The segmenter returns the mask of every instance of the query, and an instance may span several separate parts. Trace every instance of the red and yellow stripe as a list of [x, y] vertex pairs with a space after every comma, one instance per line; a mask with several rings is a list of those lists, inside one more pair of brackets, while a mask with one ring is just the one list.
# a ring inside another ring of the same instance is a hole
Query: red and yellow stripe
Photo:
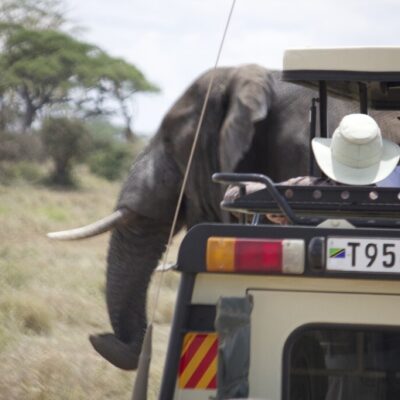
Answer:
[[184, 336], [180, 361], [179, 372], [179, 387], [182, 389], [216, 389], [217, 361], [218, 338], [216, 333], [204, 333], [190, 332]]

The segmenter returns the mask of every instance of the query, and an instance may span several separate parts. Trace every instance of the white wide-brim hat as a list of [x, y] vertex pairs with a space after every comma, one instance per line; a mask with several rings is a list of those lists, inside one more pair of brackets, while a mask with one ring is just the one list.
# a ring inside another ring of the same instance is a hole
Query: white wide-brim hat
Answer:
[[341, 183], [353, 185], [367, 185], [375, 183], [384, 179], [395, 169], [400, 157], [400, 147], [396, 144], [382, 138], [380, 129], [374, 119], [364, 114], [351, 114], [344, 117], [335, 131], [332, 138], [314, 138], [312, 141], [312, 147], [316, 161], [321, 170], [330, 178]]

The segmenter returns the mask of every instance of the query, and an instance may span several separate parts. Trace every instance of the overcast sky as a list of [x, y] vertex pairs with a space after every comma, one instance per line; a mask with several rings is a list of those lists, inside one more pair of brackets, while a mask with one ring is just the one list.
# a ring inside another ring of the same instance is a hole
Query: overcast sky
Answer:
[[[137, 132], [152, 133], [156, 130], [165, 112], [188, 85], [201, 73], [214, 65], [218, 49], [231, 5], [233, 0], [67, 0], [68, 16], [75, 24], [87, 28], [80, 33], [80, 38], [99, 46], [114, 56], [123, 58], [137, 66], [148, 79], [161, 87], [162, 93], [158, 95], [139, 95], [135, 104], [136, 116], [133, 127]], [[237, 0], [219, 65], [235, 65], [247, 63], [257, 63], [269, 68], [281, 68], [283, 51], [287, 48], [304, 47], [387, 45], [400, 45], [400, 0], [324, 0]]]

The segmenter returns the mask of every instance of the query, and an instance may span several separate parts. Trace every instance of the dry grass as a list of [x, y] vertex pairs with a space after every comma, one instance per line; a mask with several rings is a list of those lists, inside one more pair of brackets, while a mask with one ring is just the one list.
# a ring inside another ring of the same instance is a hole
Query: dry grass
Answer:
[[[12, 186], [0, 186], [0, 338], [0, 400], [21, 399], [25, 400], [130, 399], [135, 374], [118, 370], [95, 353], [87, 339], [90, 333], [110, 331], [104, 303], [104, 270], [108, 239], [106, 235], [80, 242], [54, 242], [47, 239], [44, 233], [90, 222], [108, 213], [113, 209], [120, 185], [107, 182], [85, 173], [80, 177], [82, 189], [75, 191], [64, 191], [26, 185]], [[160, 297], [160, 304], [155, 313], [154, 352], [149, 391], [151, 400], [156, 398], [164, 360], [169, 329], [175, 299], [178, 276], [173, 272], [166, 272], [163, 278], [164, 283]], [[154, 287], [160, 279], [156, 276], [149, 297], [149, 304], [154, 305]], [[170, 253], [170, 261], [175, 259], [176, 250]]]

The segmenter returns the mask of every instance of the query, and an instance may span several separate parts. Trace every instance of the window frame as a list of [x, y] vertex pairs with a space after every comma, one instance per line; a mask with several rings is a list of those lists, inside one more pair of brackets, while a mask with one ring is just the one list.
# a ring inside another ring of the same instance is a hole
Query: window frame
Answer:
[[281, 391], [281, 400], [290, 400], [290, 362], [291, 350], [296, 341], [306, 332], [312, 330], [320, 330], [329, 329], [353, 331], [361, 331], [398, 332], [400, 336], [400, 325], [381, 325], [359, 324], [335, 323], [308, 323], [298, 327], [292, 331], [285, 341], [282, 352], [282, 378], [281, 382], [282, 386]]

